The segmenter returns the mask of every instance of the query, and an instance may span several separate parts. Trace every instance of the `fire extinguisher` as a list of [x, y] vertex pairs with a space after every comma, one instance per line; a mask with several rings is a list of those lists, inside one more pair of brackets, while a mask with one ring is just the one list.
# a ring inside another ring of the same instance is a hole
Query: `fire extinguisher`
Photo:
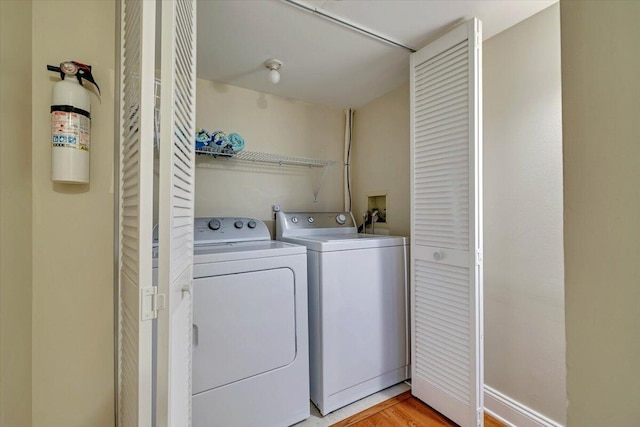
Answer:
[[59, 73], [61, 80], [54, 84], [52, 92], [51, 119], [52, 155], [52, 181], [61, 183], [84, 184], [89, 183], [90, 145], [90, 92], [82, 86], [83, 78], [95, 85], [100, 94], [100, 90], [91, 73], [92, 67], [75, 61], [62, 62], [59, 67], [47, 65], [47, 70]]

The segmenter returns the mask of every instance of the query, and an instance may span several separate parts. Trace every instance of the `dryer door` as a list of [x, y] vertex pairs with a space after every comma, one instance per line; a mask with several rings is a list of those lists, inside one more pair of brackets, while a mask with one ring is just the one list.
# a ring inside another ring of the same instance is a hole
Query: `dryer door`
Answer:
[[289, 267], [194, 279], [193, 390], [194, 395], [288, 365], [294, 361], [296, 354], [294, 272]]

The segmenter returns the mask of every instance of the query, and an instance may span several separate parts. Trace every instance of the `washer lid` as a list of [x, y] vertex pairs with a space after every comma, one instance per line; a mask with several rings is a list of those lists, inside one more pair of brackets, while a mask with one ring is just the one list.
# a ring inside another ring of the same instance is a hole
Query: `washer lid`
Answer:
[[308, 249], [322, 252], [386, 247], [393, 246], [404, 246], [408, 244], [407, 237], [352, 233], [354, 234], [333, 234], [306, 236], [290, 237], [281, 239], [284, 241], [300, 245], [305, 245]]
[[306, 247], [282, 242], [280, 241], [263, 241], [238, 242], [219, 244], [197, 245], [194, 249], [194, 264], [210, 263], [231, 261], [261, 258], [285, 256], [301, 254], [306, 254]]

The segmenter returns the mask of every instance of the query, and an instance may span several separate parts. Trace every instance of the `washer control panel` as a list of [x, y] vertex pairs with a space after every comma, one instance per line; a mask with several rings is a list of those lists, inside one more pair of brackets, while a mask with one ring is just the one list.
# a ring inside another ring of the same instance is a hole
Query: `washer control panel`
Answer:
[[194, 219], [194, 241], [195, 245], [249, 241], [271, 240], [271, 236], [267, 227], [263, 221], [257, 219], [245, 217], [203, 217]]
[[321, 233], [328, 234], [337, 232], [340, 233], [357, 233], [355, 221], [350, 212], [278, 212], [276, 215], [276, 233], [278, 238], [282, 237], [305, 234], [314, 234]]

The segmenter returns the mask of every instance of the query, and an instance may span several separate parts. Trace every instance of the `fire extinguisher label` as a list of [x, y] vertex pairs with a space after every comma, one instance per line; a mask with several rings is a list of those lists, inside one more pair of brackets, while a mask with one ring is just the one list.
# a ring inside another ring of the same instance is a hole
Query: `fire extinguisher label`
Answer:
[[81, 113], [68, 111], [51, 111], [52, 145], [55, 147], [69, 147], [88, 152], [90, 148], [90, 118]]

